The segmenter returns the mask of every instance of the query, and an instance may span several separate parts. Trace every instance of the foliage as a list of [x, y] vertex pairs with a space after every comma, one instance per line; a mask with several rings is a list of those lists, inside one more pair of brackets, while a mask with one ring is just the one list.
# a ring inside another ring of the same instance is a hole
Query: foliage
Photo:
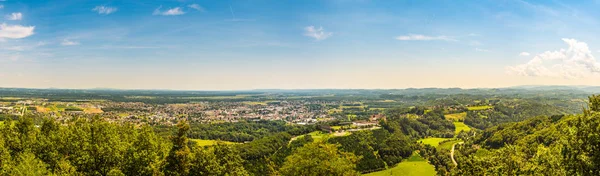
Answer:
[[365, 174], [365, 176], [395, 176], [393, 175], [402, 176], [432, 176], [436, 175], [435, 168], [420, 156], [416, 152], [408, 159], [399, 163], [399, 164], [392, 168], [386, 170]]
[[323, 142], [314, 142], [304, 145], [303, 147], [299, 148], [286, 158], [285, 162], [280, 170], [280, 174], [286, 176], [294, 176], [298, 175], [311, 176], [328, 175], [337, 176], [360, 175], [355, 169], [355, 163], [359, 160], [354, 154], [345, 152], [339, 151], [337, 146], [333, 144], [327, 144]]

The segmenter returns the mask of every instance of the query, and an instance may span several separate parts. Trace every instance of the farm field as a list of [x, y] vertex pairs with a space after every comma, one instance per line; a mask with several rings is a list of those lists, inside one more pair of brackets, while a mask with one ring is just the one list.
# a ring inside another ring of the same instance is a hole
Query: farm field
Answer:
[[477, 106], [467, 107], [469, 111], [473, 111], [484, 110], [493, 108], [493, 106], [485, 105], [487, 106]]
[[[189, 139], [194, 142], [195, 142], [197, 146], [207, 146], [216, 145], [219, 141], [217, 140], [211, 140], [195, 139]], [[226, 141], [220, 141], [221, 142], [225, 144], [238, 144], [238, 143]]]
[[471, 130], [471, 128], [462, 122], [453, 122], [455, 126], [455, 135], [459, 133], [461, 132], [459, 131], [463, 131], [467, 132]]
[[290, 141], [290, 142], [302, 137], [304, 137], [306, 135], [310, 135], [313, 139], [315, 141], [319, 141], [323, 140], [323, 138], [330, 135], [331, 134], [324, 133], [320, 131], [315, 131], [304, 135], [300, 135], [292, 138]]
[[424, 144], [428, 144], [434, 147], [435, 147], [439, 146], [440, 142], [451, 139], [452, 138], [438, 138], [430, 137], [432, 138], [427, 138], [418, 140], [418, 142], [422, 142]]
[[434, 166], [430, 164], [418, 154], [414, 153], [411, 157], [392, 168], [386, 170], [365, 174], [362, 175], [366, 176], [432, 176], [436, 175], [436, 172]]
[[452, 120], [453, 121], [464, 120], [464, 118], [465, 118], [467, 114], [466, 112], [463, 112], [461, 113], [447, 114], [445, 115], [446, 119]]
[[457, 140], [453, 140], [444, 142], [438, 145], [440, 146], [436, 147], [439, 149], [444, 149], [451, 150], [453, 144], [461, 142], [463, 142], [462, 140], [458, 139]]

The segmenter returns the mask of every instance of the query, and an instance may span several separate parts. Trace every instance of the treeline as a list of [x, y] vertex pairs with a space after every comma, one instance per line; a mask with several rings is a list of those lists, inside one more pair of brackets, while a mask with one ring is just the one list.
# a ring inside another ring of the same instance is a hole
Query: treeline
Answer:
[[[191, 123], [190, 126], [191, 130], [187, 135], [187, 137], [197, 139], [204, 139], [219, 140], [235, 142], [245, 142], [252, 141], [256, 139], [260, 139], [276, 133], [285, 132], [294, 136], [309, 133], [316, 130], [316, 125], [290, 125], [283, 121], [279, 120], [275, 121], [261, 120], [254, 121], [251, 120], [247, 121], [232, 122], [218, 123]], [[158, 125], [152, 127], [160, 134], [169, 135], [177, 129], [171, 126]]]

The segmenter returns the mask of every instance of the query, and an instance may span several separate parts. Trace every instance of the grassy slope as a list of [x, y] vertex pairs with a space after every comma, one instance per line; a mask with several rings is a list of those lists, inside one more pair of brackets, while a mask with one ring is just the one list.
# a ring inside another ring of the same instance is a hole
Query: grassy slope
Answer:
[[447, 140], [451, 138], [436, 138], [430, 137], [432, 138], [427, 138], [418, 140], [418, 142], [422, 142], [424, 144], [428, 144], [434, 147], [437, 147], [441, 141]]
[[425, 160], [419, 155], [415, 153], [408, 159], [400, 163], [395, 167], [386, 170], [365, 174], [365, 176], [390, 176], [394, 175], [401, 176], [432, 176], [436, 175], [435, 168]]
[[451, 150], [453, 144], [461, 142], [463, 142], [463, 141], [459, 139], [457, 140], [447, 141], [440, 144], [437, 148], [440, 149], [444, 149]]
[[[195, 139], [189, 139], [192, 141], [196, 142], [196, 145], [199, 146], [205, 146], [216, 145], [218, 141], [219, 140], [211, 140]], [[222, 143], [227, 144], [238, 144], [238, 143], [226, 141], [221, 141]]]
[[493, 106], [489, 106], [488, 105], [484, 106], [477, 106], [467, 107], [469, 111], [470, 110], [471, 111], [484, 110], [493, 108]]
[[466, 132], [471, 130], [471, 128], [462, 122], [453, 122], [455, 126], [455, 134], [458, 134], [461, 130]]
[[465, 118], [467, 114], [466, 112], [463, 112], [461, 113], [447, 114], [445, 115], [446, 119], [452, 120], [453, 121], [464, 120], [464, 118]]

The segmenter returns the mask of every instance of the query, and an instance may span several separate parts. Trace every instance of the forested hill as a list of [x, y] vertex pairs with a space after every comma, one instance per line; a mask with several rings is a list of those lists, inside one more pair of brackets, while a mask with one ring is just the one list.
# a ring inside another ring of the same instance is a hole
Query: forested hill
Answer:
[[504, 124], [489, 128], [468, 140], [464, 145], [459, 145], [455, 154], [458, 166], [450, 172], [454, 175], [582, 175], [600, 175], [600, 96], [593, 96], [589, 98], [590, 106], [583, 114], [573, 115], [541, 116], [525, 120], [521, 122]]

